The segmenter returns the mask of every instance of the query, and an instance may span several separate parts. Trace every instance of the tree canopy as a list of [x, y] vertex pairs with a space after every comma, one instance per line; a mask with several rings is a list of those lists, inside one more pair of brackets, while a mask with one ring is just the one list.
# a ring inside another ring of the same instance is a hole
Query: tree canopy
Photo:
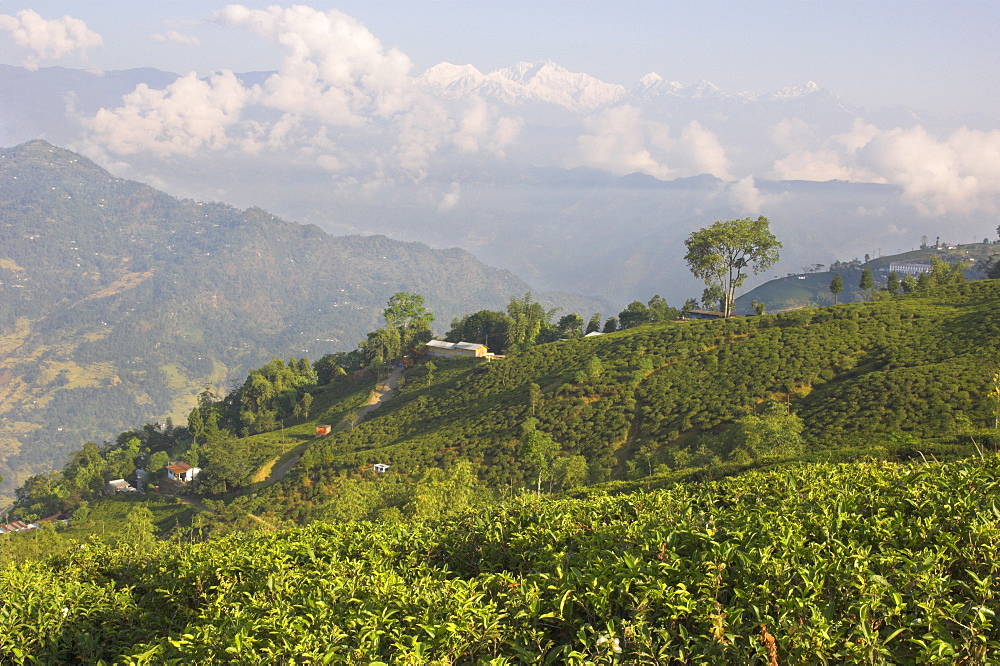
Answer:
[[872, 273], [870, 268], [866, 266], [863, 270], [859, 283], [859, 287], [865, 295], [865, 300], [871, 300], [875, 285]]
[[831, 282], [829, 288], [834, 297], [834, 303], [837, 304], [839, 299], [839, 295], [844, 289], [844, 283], [839, 273], [835, 273]]
[[704, 281], [709, 287], [718, 286], [723, 292], [722, 303], [725, 316], [730, 317], [736, 289], [743, 284], [747, 276], [745, 269], [751, 270], [755, 274], [767, 269], [778, 260], [778, 251], [782, 246], [769, 229], [769, 220], [761, 215], [755, 220], [748, 218], [726, 221], [717, 221], [708, 227], [691, 233], [685, 242], [687, 249], [685, 259], [693, 274]]
[[430, 324], [435, 318], [433, 314], [426, 309], [424, 298], [417, 294], [405, 292], [398, 292], [390, 297], [384, 310], [383, 315], [389, 329], [398, 330], [400, 343], [403, 349], [407, 349], [412, 346], [430, 339]]

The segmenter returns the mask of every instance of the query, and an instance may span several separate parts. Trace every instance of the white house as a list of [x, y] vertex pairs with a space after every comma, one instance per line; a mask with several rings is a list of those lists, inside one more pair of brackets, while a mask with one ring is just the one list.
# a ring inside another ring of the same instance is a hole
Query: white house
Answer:
[[200, 472], [200, 468], [194, 467], [185, 461], [177, 461], [171, 463], [166, 466], [167, 474], [169, 479], [181, 482], [189, 482], [195, 479]]
[[925, 263], [911, 262], [890, 262], [889, 271], [902, 275], [917, 275], [931, 271], [931, 266]]
[[377, 463], [373, 465], [373, 469], [375, 473], [381, 474], [386, 472], [390, 466], [387, 464]]

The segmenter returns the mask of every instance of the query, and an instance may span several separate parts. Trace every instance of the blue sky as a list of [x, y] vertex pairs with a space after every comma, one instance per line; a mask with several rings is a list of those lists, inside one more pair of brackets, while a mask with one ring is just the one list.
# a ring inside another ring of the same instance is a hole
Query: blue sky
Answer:
[[[441, 61], [472, 64], [484, 72], [520, 61], [552, 60], [570, 69], [629, 86], [650, 70], [686, 85], [705, 78], [727, 91], [767, 91], [812, 80], [851, 103], [868, 108], [904, 106], [948, 116], [979, 112], [993, 113], [1000, 104], [997, 72], [1000, 61], [1000, 2], [596, 2], [591, 0], [509, 1], [370, 1], [301, 3], [323, 10], [336, 8], [360, 20], [387, 47], [395, 46], [413, 61], [413, 75]], [[88, 49], [86, 62], [76, 55], [38, 58], [38, 65], [91, 66], [110, 69], [150, 66], [179, 72], [196, 71], [277, 69], [283, 52], [245, 30], [223, 28], [205, 19], [227, 3], [184, 0], [151, 2], [89, 0], [85, 2], [0, 1], [0, 15], [14, 16], [27, 8], [50, 20], [67, 15], [83, 21], [104, 43]], [[23, 64], [27, 49], [14, 43], [12, 32], [0, 29], [0, 64]], [[153, 40], [152, 35], [167, 36], [173, 30], [177, 38], [197, 38], [197, 45]], [[262, 8], [275, 3], [243, 2], [247, 7]]]

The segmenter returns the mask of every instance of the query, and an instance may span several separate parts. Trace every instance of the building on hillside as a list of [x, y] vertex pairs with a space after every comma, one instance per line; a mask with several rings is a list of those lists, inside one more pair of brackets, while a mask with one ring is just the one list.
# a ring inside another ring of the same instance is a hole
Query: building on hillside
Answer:
[[166, 465], [167, 474], [169, 479], [185, 483], [194, 480], [200, 472], [200, 468], [192, 466], [185, 461], [176, 461]]
[[114, 495], [119, 493], [132, 492], [137, 492], [137, 489], [123, 479], [116, 479], [106, 483], [105, 488], [105, 493], [108, 495]]
[[453, 343], [439, 340], [432, 340], [426, 343], [426, 350], [428, 355], [449, 358], [480, 358], [486, 356], [488, 352], [486, 345], [480, 343], [460, 342]]
[[718, 311], [714, 311], [694, 309], [687, 312], [686, 317], [690, 319], [708, 320], [721, 319], [725, 318], [725, 313]]
[[315, 431], [315, 436], [320, 437], [325, 436], [331, 434], [332, 430], [332, 425], [317, 425]]
[[37, 529], [38, 525], [35, 523], [26, 523], [20, 520], [15, 521], [0, 525], [0, 534], [28, 531], [28, 530]]
[[373, 469], [375, 473], [380, 474], [385, 473], [389, 469], [390, 465], [381, 463], [377, 463], [373, 465]]
[[891, 262], [889, 266], [889, 272], [894, 272], [900, 275], [917, 275], [929, 272], [931, 268], [930, 264], [915, 262]]

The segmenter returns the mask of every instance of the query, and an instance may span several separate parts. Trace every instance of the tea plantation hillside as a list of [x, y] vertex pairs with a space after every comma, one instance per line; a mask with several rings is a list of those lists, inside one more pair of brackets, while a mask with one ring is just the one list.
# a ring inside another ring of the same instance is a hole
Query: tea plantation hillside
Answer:
[[[373, 517], [387, 505], [405, 508], [390, 497], [399, 481], [469, 460], [483, 485], [508, 492], [527, 487], [554, 490], [725, 463], [751, 463], [798, 456], [810, 459], [863, 455], [915, 457], [937, 445], [943, 451], [975, 451], [969, 436], [984, 432], [980, 444], [996, 445], [997, 373], [1000, 368], [1000, 280], [945, 287], [927, 295], [724, 321], [648, 325], [600, 337], [547, 344], [496, 361], [434, 361], [408, 370], [402, 392], [359, 426], [310, 442], [296, 470], [254, 503], [254, 510], [296, 520]], [[776, 411], [800, 422], [800, 444], [784, 451], [777, 441], [749, 443], [743, 433], [750, 418], [765, 420]], [[555, 441], [545, 458], [531, 453], [525, 425]], [[373, 463], [390, 464], [391, 472], [377, 484], [369, 473]], [[335, 422], [342, 410], [319, 413], [318, 422]], [[583, 473], [567, 471], [583, 461]], [[300, 430], [303, 442], [312, 430]]]
[[31, 562], [1, 568], [0, 661], [7, 663], [249, 664], [336, 663], [447, 664], [467, 663], [678, 664], [692, 663], [985, 664], [1000, 653], [997, 577], [1000, 573], [1000, 464], [992, 456], [961, 462], [812, 464], [642, 493], [577, 500], [545, 500], [530, 495], [441, 521], [394, 524], [318, 524], [276, 533], [244, 533], [208, 543], [105, 547], [92, 543], [45, 563]]
[[[73, 512], [102, 493], [107, 480], [131, 477], [140, 466], [157, 473], [168, 460], [190, 459], [203, 469], [195, 490], [216, 502], [210, 533], [314, 521], [421, 520], [526, 491], [586, 495], [591, 487], [612, 483], [619, 489], [650, 488], [685, 479], [721, 476], [786, 461], [952, 459], [1000, 447], [996, 426], [1000, 404], [1000, 280], [953, 285], [881, 301], [722, 321], [651, 324], [597, 337], [540, 344], [504, 358], [448, 360], [423, 356], [403, 374], [393, 398], [359, 420], [362, 406], [369, 401], [376, 378], [362, 370], [347, 375], [328, 357], [316, 362], [274, 359], [219, 401], [205, 391], [185, 427], [161, 429], [151, 425], [126, 431], [108, 446], [85, 445], [61, 472], [30, 477], [19, 491], [15, 512], [35, 518]], [[331, 435], [315, 437], [318, 425], [334, 426]], [[374, 464], [389, 465], [387, 474], [374, 473]]]
[[[840, 303], [860, 302], [865, 300], [865, 293], [859, 286], [865, 267], [871, 271], [877, 288], [885, 287], [893, 263], [918, 263], [930, 265], [935, 261], [942, 261], [951, 266], [960, 266], [966, 278], [972, 280], [985, 278], [993, 262], [1000, 256], [1000, 241], [985, 241], [966, 244], [929, 246], [922, 249], [876, 257], [863, 263], [856, 259], [850, 262], [838, 262], [827, 270], [818, 270], [822, 265], [806, 268], [802, 273], [776, 277], [744, 293], [735, 300], [735, 312], [753, 313], [753, 300], [764, 303], [768, 311], [778, 311], [802, 307], [813, 307], [834, 304], [835, 296], [829, 289], [835, 275], [840, 275], [844, 291], [836, 296], [836, 301]], [[906, 275], [897, 275], [897, 279], [903, 280]]]

